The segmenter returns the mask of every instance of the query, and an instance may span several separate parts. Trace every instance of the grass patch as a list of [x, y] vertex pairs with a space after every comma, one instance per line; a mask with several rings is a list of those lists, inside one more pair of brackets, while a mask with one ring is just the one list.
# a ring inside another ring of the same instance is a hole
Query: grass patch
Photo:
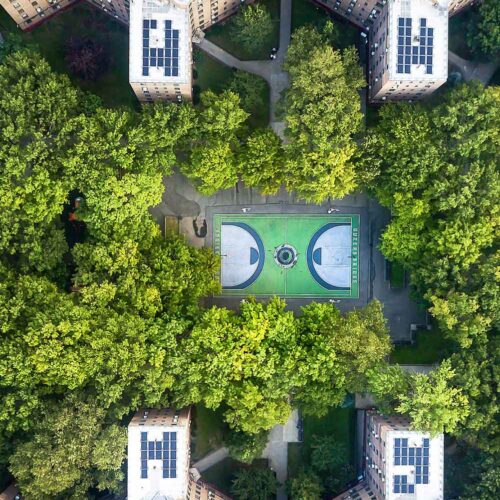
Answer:
[[[128, 29], [107, 15], [85, 3], [81, 3], [49, 19], [41, 25], [36, 27], [30, 32], [21, 32], [4, 9], [0, 9], [0, 29], [5, 33], [9, 32], [18, 34], [26, 44], [35, 46], [55, 71], [68, 74], [72, 82], [81, 89], [91, 92], [101, 97], [105, 105], [110, 107], [125, 106], [138, 109], [139, 104], [129, 84], [128, 77]], [[87, 36], [99, 40], [107, 47], [110, 55], [110, 62], [106, 73], [93, 82], [85, 81], [75, 77], [68, 71], [64, 58], [64, 52], [67, 39], [74, 36]]]
[[431, 331], [421, 331], [417, 332], [417, 339], [415, 344], [411, 346], [396, 346], [391, 355], [391, 361], [395, 363], [404, 364], [432, 364], [440, 361], [445, 358], [450, 350], [450, 341], [445, 338], [438, 328], [434, 327]]
[[390, 284], [391, 288], [403, 288], [405, 284], [405, 270], [402, 264], [395, 262], [390, 262]]
[[222, 91], [228, 87], [233, 75], [233, 70], [227, 66], [210, 57], [199, 49], [195, 48], [194, 53], [194, 84], [197, 91], [201, 92], [205, 90], [212, 90], [217, 93]]
[[215, 25], [206, 31], [206, 38], [234, 56], [241, 60], [268, 60], [273, 47], [278, 49], [279, 41], [279, 26], [280, 4], [280, 0], [260, 0], [259, 4], [265, 6], [270, 13], [273, 23], [273, 31], [269, 41], [269, 45], [264, 47], [260, 50], [253, 52], [249, 52], [238, 43], [231, 39], [230, 31], [233, 25], [234, 16], [223, 22]]
[[211, 467], [202, 473], [202, 476], [205, 481], [215, 486], [219, 490], [227, 495], [231, 495], [231, 491], [232, 481], [234, 480], [236, 472], [242, 469], [249, 468], [268, 468], [268, 461], [264, 459], [259, 459], [254, 461], [251, 466], [241, 463], [230, 458], [227, 458]]
[[224, 423], [220, 412], [209, 410], [203, 404], [199, 404], [194, 407], [193, 430], [193, 434], [192, 459], [195, 461], [200, 459], [209, 453], [223, 446], [223, 439], [226, 431], [226, 427]]

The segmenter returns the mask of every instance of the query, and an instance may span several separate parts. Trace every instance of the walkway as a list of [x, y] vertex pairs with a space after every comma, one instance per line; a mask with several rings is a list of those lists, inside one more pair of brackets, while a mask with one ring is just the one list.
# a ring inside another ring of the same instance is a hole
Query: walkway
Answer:
[[483, 63], [475, 61], [471, 61], [464, 59], [450, 50], [448, 53], [449, 63], [457, 68], [460, 72], [465, 82], [468, 82], [474, 79], [481, 81], [484, 86], [488, 84], [499, 65], [498, 63], [491, 62], [487, 63]]
[[220, 462], [229, 456], [228, 448], [222, 447], [213, 452], [212, 452], [190, 466], [193, 468], [195, 468], [201, 473]]
[[285, 425], [277, 425], [271, 429], [267, 446], [264, 451], [262, 457], [268, 459], [270, 468], [275, 472], [278, 480], [282, 484], [277, 493], [277, 500], [284, 500], [287, 498], [285, 484], [287, 478], [288, 458], [288, 443], [294, 442], [298, 442], [298, 411], [294, 409]]
[[283, 65], [287, 50], [290, 43], [291, 35], [291, 18], [292, 0], [281, 0], [280, 7], [280, 24], [279, 47], [275, 60], [261, 61], [241, 61], [204, 37], [198, 42], [199, 48], [215, 59], [230, 67], [248, 72], [259, 76], [266, 80], [270, 88], [270, 125], [283, 140], [284, 123], [277, 120], [276, 113], [276, 106], [284, 89], [288, 88], [289, 82], [288, 75], [283, 69]]

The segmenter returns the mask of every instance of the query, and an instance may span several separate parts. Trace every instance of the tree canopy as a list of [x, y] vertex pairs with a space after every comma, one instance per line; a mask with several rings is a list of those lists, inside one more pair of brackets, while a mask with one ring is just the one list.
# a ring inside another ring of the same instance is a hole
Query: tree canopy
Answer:
[[241, 45], [246, 52], [250, 55], [260, 51], [270, 44], [273, 31], [273, 22], [270, 14], [265, 5], [257, 4], [243, 6], [231, 22], [230, 34], [232, 39]]
[[284, 65], [290, 76], [290, 87], [285, 91], [283, 105], [286, 128], [285, 133], [289, 141], [285, 148], [287, 173], [285, 180], [288, 189], [296, 191], [301, 198], [311, 202], [321, 202], [330, 197], [341, 198], [353, 191], [359, 186], [358, 177], [360, 173], [353, 159], [357, 149], [354, 137], [362, 128], [361, 100], [358, 92], [365, 84], [355, 49], [350, 47], [341, 52], [332, 48], [327, 35], [307, 25], [298, 29], [294, 32]]
[[479, 15], [474, 16], [468, 27], [467, 37], [467, 41], [472, 50], [480, 55], [484, 55], [498, 59], [500, 55], [500, 4], [495, 0], [483, 0], [479, 7]]

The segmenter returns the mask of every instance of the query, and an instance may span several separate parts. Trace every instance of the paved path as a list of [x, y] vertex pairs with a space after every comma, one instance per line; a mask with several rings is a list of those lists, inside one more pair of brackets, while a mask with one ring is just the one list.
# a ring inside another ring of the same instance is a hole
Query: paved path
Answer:
[[452, 51], [448, 52], [449, 63], [457, 68], [460, 72], [464, 80], [468, 82], [474, 79], [481, 81], [484, 86], [488, 84], [499, 65], [498, 63], [493, 62], [487, 63], [483, 63], [475, 61], [470, 61], [462, 58]]
[[279, 489], [277, 495], [277, 500], [284, 500], [287, 498], [285, 486], [285, 482], [287, 478], [288, 456], [288, 443], [293, 442], [298, 442], [298, 431], [297, 427], [298, 419], [298, 412], [294, 409], [285, 425], [276, 425], [270, 431], [268, 443], [263, 453], [262, 457], [268, 459], [270, 468], [275, 472], [278, 480], [282, 485]]
[[200, 473], [206, 470], [220, 462], [229, 456], [228, 448], [223, 447], [207, 455], [203, 458], [190, 466], [193, 468], [196, 468]]
[[241, 61], [204, 37], [198, 42], [199, 48], [215, 59], [230, 67], [248, 72], [259, 76], [266, 80], [270, 88], [270, 125], [277, 134], [284, 139], [284, 123], [277, 120], [276, 113], [276, 106], [284, 89], [288, 88], [289, 82], [288, 75], [283, 69], [283, 64], [290, 41], [291, 37], [291, 18], [292, 0], [281, 0], [280, 7], [280, 24], [279, 47], [275, 60], [259, 61]]

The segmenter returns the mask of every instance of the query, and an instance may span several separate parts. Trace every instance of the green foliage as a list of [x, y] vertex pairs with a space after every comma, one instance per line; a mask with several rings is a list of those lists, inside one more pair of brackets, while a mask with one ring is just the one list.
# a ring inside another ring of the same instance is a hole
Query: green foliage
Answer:
[[182, 313], [186, 314], [196, 312], [200, 299], [218, 292], [220, 287], [215, 279], [219, 266], [219, 260], [209, 248], [196, 249], [187, 245], [183, 238], [173, 237], [166, 240], [159, 235], [159, 230], [155, 228], [155, 235], [152, 240], [139, 243], [131, 239], [103, 244], [84, 243], [76, 245], [73, 252], [77, 269], [74, 279], [75, 286], [82, 287], [81, 294], [84, 301], [98, 300], [101, 307], [112, 305], [114, 310], [124, 313], [135, 311], [139, 315], [150, 318], [166, 313], [170, 315]]
[[232, 458], [241, 462], [251, 464], [253, 460], [261, 457], [268, 440], [268, 432], [260, 432], [256, 434], [245, 433], [236, 431], [231, 431], [225, 439], [225, 445], [229, 448], [229, 453]]
[[264, 5], [256, 4], [243, 6], [233, 20], [230, 33], [233, 40], [241, 44], [244, 49], [249, 53], [257, 52], [269, 45], [273, 29], [273, 24], [270, 13]]
[[497, 0], [485, 0], [480, 4], [479, 11], [479, 17], [474, 17], [472, 22], [470, 23], [467, 35], [467, 42], [473, 51], [481, 55], [485, 55], [497, 58], [500, 54], [500, 5]]
[[267, 305], [248, 299], [241, 305], [240, 316], [227, 310], [214, 308], [205, 312], [188, 337], [180, 341], [179, 348], [179, 364], [182, 368], [182, 375], [177, 382], [176, 401], [180, 405], [203, 401], [206, 406], [214, 409], [224, 404], [226, 421], [233, 428], [250, 434], [269, 429], [275, 424], [285, 422], [291, 410], [291, 403], [302, 406], [309, 414], [324, 415], [329, 407], [340, 403], [347, 393], [364, 384], [364, 371], [380, 362], [389, 353], [390, 343], [380, 304], [375, 301], [363, 309], [350, 312], [343, 316], [330, 304], [313, 304], [303, 309], [303, 315], [296, 319], [291, 312], [285, 311], [285, 302], [274, 297]]
[[286, 181], [288, 189], [296, 191], [305, 200], [319, 203], [330, 197], [341, 198], [358, 187], [358, 171], [352, 159], [358, 149], [352, 135], [361, 131], [362, 117], [358, 92], [365, 84], [354, 47], [347, 49], [342, 52], [333, 50], [326, 35], [310, 27], [303, 27], [295, 31], [286, 56], [285, 67], [290, 76], [290, 87], [285, 93], [283, 104], [285, 110], [286, 134], [290, 143], [285, 147], [287, 172]]
[[125, 448], [127, 441], [126, 429], [113, 425], [105, 426], [103, 409], [94, 404], [85, 402], [74, 396], [69, 396], [65, 402], [48, 406], [34, 424], [34, 431], [30, 440], [18, 446], [16, 452], [12, 455], [10, 469], [17, 481], [23, 496], [30, 498], [66, 498], [83, 496], [89, 487], [93, 486], [100, 490], [117, 491], [124, 477], [120, 467], [125, 457]]
[[297, 373], [304, 382], [294, 392], [294, 402], [301, 407], [304, 414], [322, 416], [326, 414], [329, 407], [340, 405], [348, 392], [355, 392], [365, 386], [365, 373], [383, 361], [390, 351], [391, 346], [387, 328], [381, 305], [378, 301], [373, 301], [364, 308], [351, 311], [342, 316], [337, 309], [326, 303], [313, 303], [303, 308], [303, 314], [298, 319], [300, 335], [298, 355]]
[[443, 103], [432, 109], [417, 105], [410, 107], [399, 105], [384, 106], [380, 112], [380, 123], [369, 135], [365, 144], [365, 162], [381, 172], [373, 187], [379, 200], [392, 210], [394, 217], [383, 235], [381, 248], [387, 258], [400, 262], [411, 272], [412, 281], [419, 293], [431, 302], [433, 314], [439, 319], [440, 328], [464, 347], [470, 345], [474, 338], [483, 335], [499, 318], [498, 298], [491, 289], [498, 286], [498, 273], [491, 272], [498, 264], [498, 257], [488, 255], [498, 233], [498, 200], [500, 196], [500, 182], [497, 164], [500, 148], [496, 132], [500, 125], [500, 89], [493, 87], [485, 89], [478, 83], [458, 87], [446, 95]]
[[398, 395], [408, 393], [410, 386], [410, 375], [402, 369], [399, 365], [391, 365], [383, 364], [372, 369], [367, 370], [366, 374], [368, 391], [374, 398], [377, 403], [377, 408], [384, 413], [391, 414], [397, 405], [398, 399]]
[[253, 468], [249, 469], [242, 469], [236, 472], [231, 488], [231, 493], [240, 500], [270, 500], [275, 498], [279, 484], [275, 476], [274, 472], [267, 468]]
[[262, 194], [276, 194], [279, 190], [283, 182], [286, 171], [284, 167], [283, 153], [280, 138], [270, 129], [257, 129], [248, 138], [245, 145], [240, 151], [239, 163], [242, 170], [242, 178], [246, 185], [258, 187]]
[[291, 500], [321, 500], [323, 491], [323, 487], [320, 478], [313, 472], [309, 470], [304, 470], [288, 481], [288, 490]]
[[256, 109], [262, 108], [268, 106], [268, 102], [264, 102], [263, 98], [266, 88], [266, 82], [258, 76], [241, 70], [236, 70], [232, 79], [229, 84], [228, 90], [239, 95], [242, 108], [248, 113], [251, 113]]
[[212, 194], [221, 189], [226, 189], [234, 186], [238, 179], [239, 167], [238, 160], [239, 138], [244, 122], [249, 116], [240, 106], [240, 99], [238, 95], [227, 90], [218, 95], [211, 91], [206, 91], [201, 94], [201, 109], [198, 114], [196, 124], [190, 136], [191, 140], [187, 147], [188, 160], [181, 165], [182, 172], [198, 184], [200, 192], [207, 195]]
[[71, 183], [64, 169], [64, 162], [71, 139], [66, 126], [78, 113], [78, 93], [71, 85], [67, 77], [53, 73], [47, 63], [33, 52], [21, 51], [7, 56], [0, 68], [0, 184], [0, 251], [3, 257], [23, 269], [33, 269], [43, 272], [53, 272], [67, 248], [58, 220]]
[[418, 374], [412, 375], [410, 382], [410, 391], [400, 395], [400, 403], [396, 410], [401, 413], [408, 414], [412, 421], [412, 428], [430, 433], [434, 435], [444, 432], [453, 433], [457, 427], [469, 414], [468, 400], [460, 388], [452, 386], [451, 382], [455, 374], [451, 366], [451, 362], [447, 360], [428, 375]]

